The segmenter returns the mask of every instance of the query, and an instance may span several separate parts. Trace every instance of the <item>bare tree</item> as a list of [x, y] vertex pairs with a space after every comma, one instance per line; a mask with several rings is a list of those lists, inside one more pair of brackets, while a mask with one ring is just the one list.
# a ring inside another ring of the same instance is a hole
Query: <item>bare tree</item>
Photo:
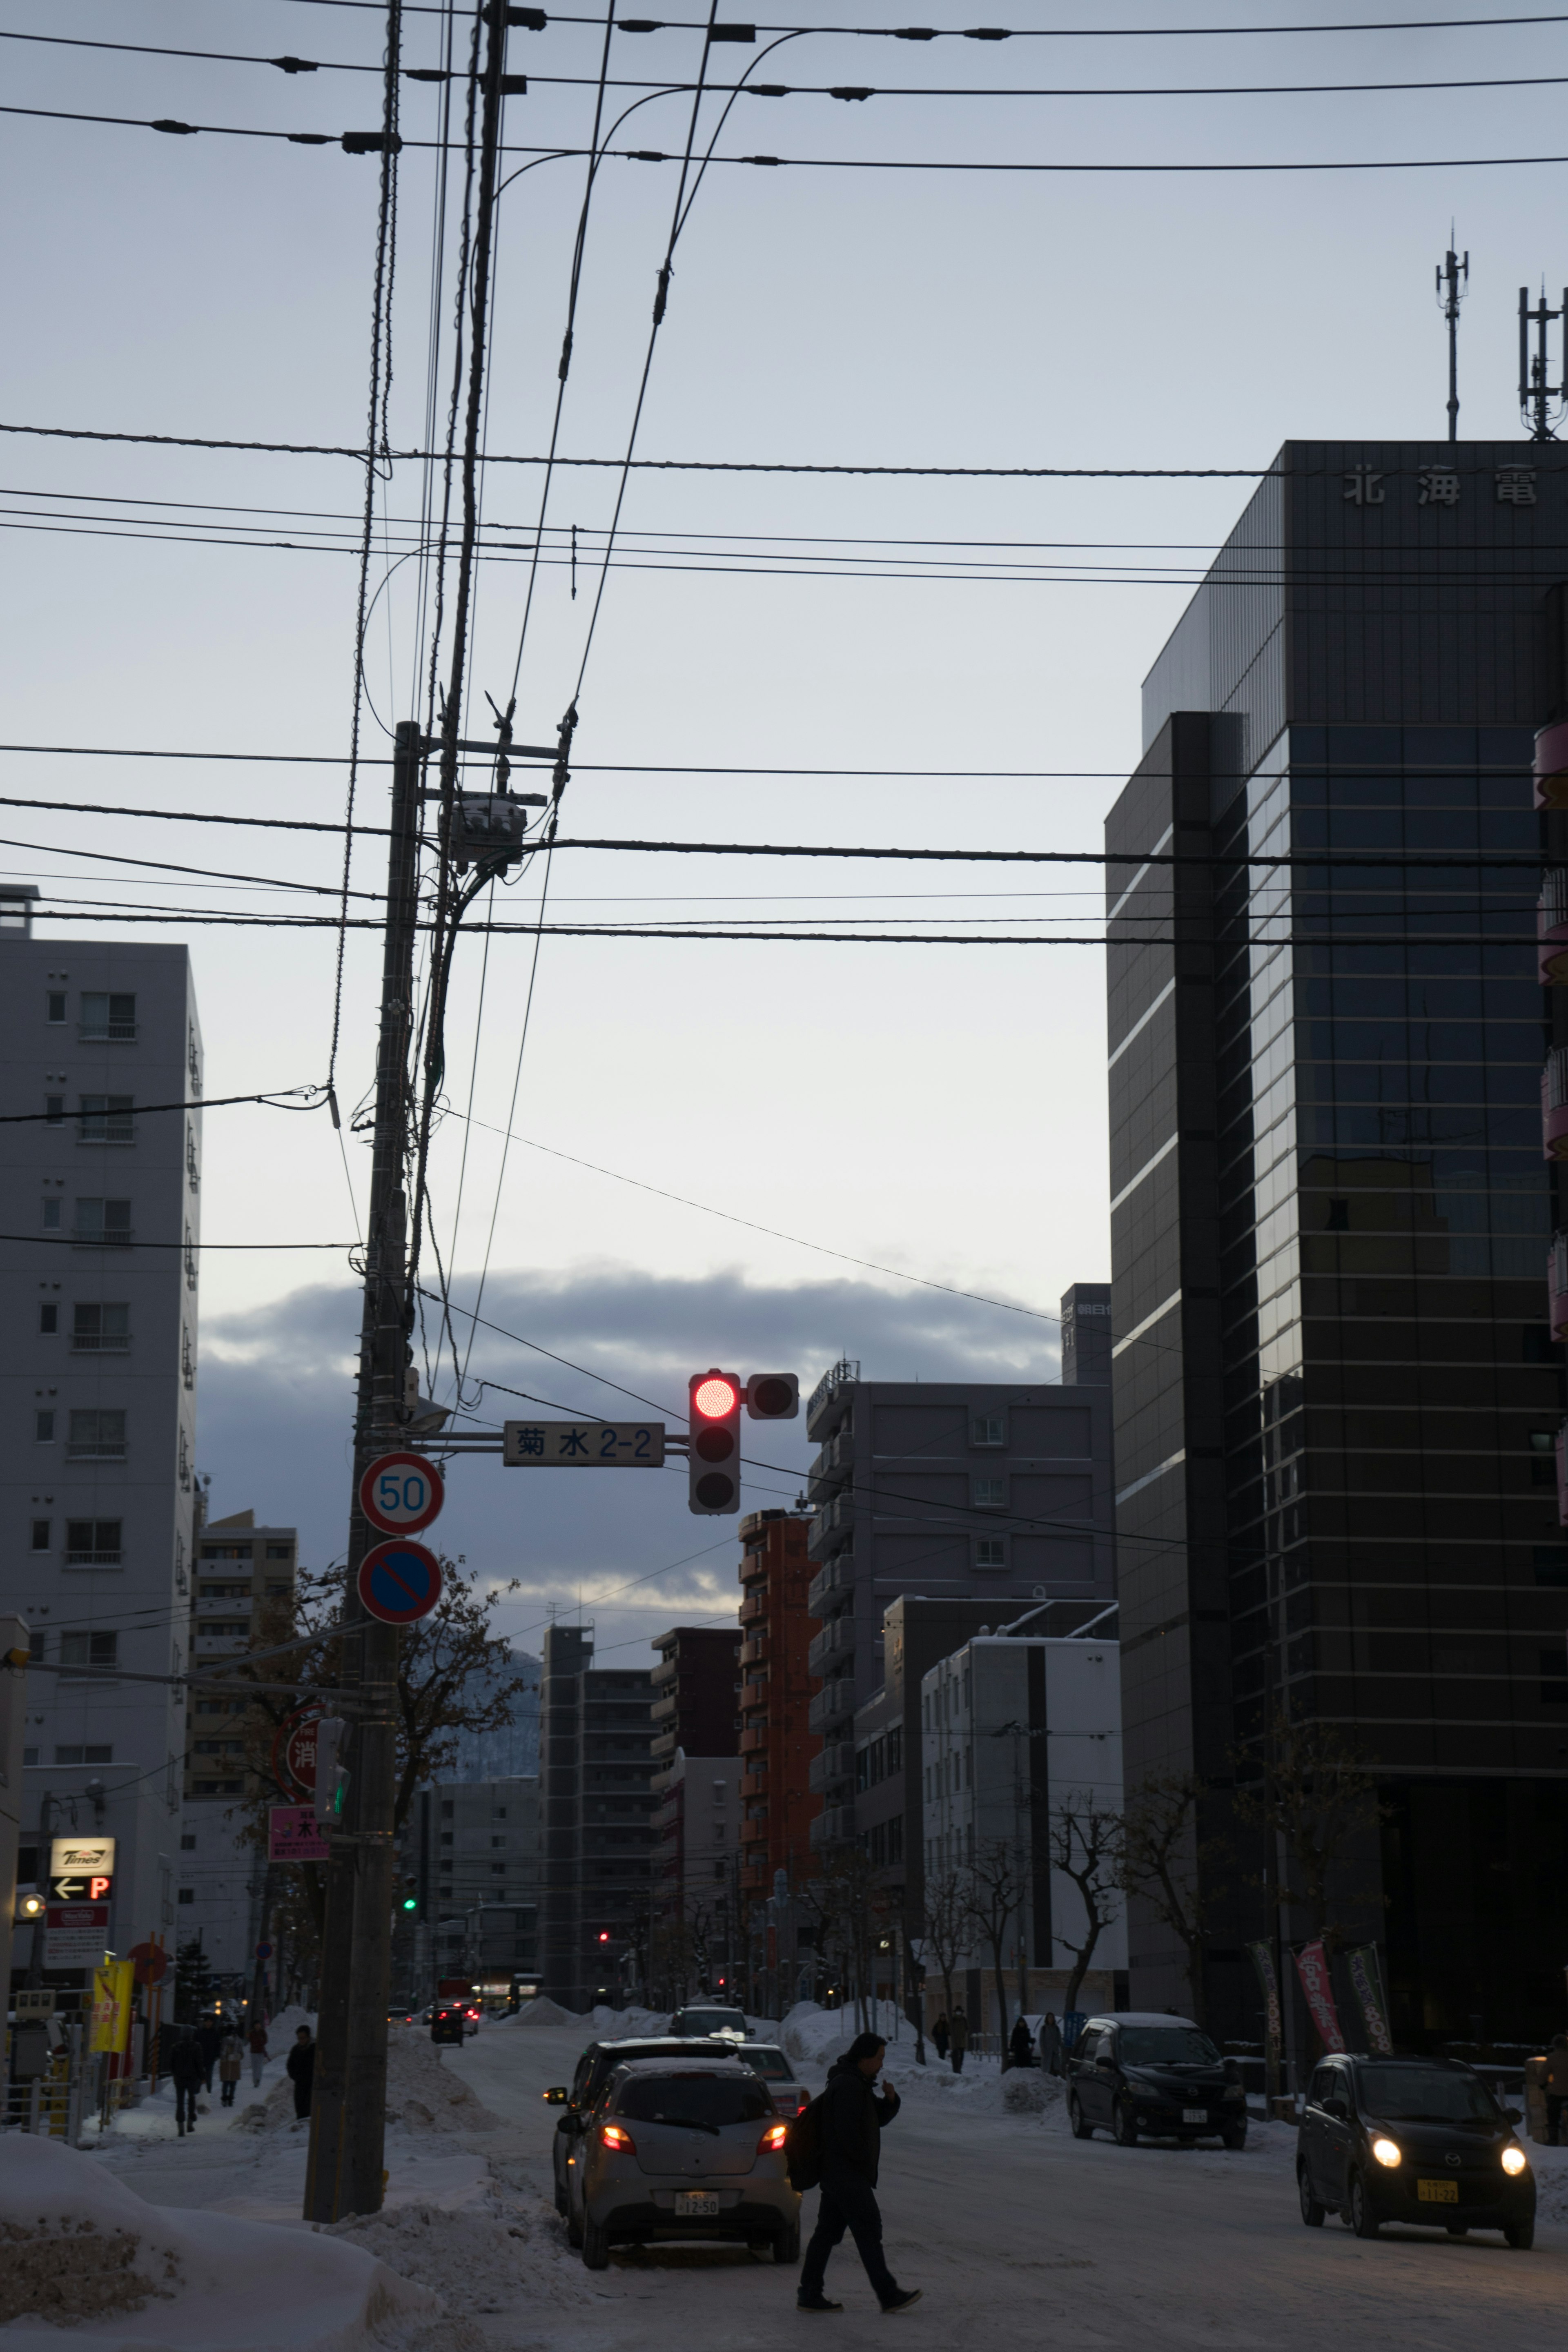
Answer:
[[1127, 1894], [1140, 1895], [1184, 1948], [1190, 2015], [1200, 2027], [1206, 2023], [1204, 1956], [1213, 1920], [1209, 1885], [1223, 1851], [1221, 1842], [1198, 1837], [1198, 1808], [1206, 1786], [1195, 1774], [1152, 1776], [1139, 1786], [1125, 1809], [1121, 1881]]
[[[1280, 1906], [1300, 1906], [1307, 1912], [1310, 1932], [1321, 1938], [1327, 1955], [1346, 1938], [1346, 1929], [1332, 1915], [1331, 1884], [1353, 1843], [1384, 1818], [1374, 1781], [1358, 1749], [1332, 1726], [1292, 1720], [1281, 1708], [1269, 1723], [1261, 1775], [1255, 1754], [1240, 1750], [1235, 1759], [1238, 1773], [1257, 1776], [1239, 1782], [1236, 1801], [1237, 1816], [1260, 1826], [1277, 1839], [1284, 1856], [1275, 1899]], [[1375, 1890], [1342, 1888], [1339, 1900], [1376, 1900]]]
[[991, 1954], [996, 1991], [1003, 2067], [1006, 2065], [1006, 2044], [1009, 2007], [1005, 1975], [1005, 1949], [1008, 1925], [1020, 1907], [1023, 1895], [1014, 1847], [1008, 1840], [981, 1840], [969, 1872], [967, 1916], [986, 1943]]
[[943, 1983], [945, 2012], [951, 2021], [954, 2007], [953, 1979], [960, 1958], [968, 1948], [971, 1920], [969, 1879], [965, 1872], [949, 1867], [925, 1877], [922, 1924], [923, 1939], [927, 1952], [934, 1958]]
[[1078, 1889], [1084, 1909], [1083, 1940], [1077, 1945], [1054, 1924], [1053, 1936], [1074, 1954], [1074, 1964], [1064, 1997], [1064, 2013], [1076, 2010], [1079, 1992], [1101, 1935], [1120, 1910], [1123, 1826], [1121, 1815], [1096, 1805], [1091, 1797], [1075, 1794], [1054, 1807], [1047, 1826], [1047, 1843], [1052, 1867], [1068, 1876]]

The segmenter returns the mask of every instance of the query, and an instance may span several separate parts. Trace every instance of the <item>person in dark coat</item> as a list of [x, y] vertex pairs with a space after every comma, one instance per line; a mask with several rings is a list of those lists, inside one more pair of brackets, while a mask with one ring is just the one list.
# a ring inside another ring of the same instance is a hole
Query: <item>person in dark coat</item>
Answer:
[[1027, 2068], [1034, 2064], [1034, 2041], [1025, 2019], [1021, 2014], [1014, 2025], [1008, 2044], [1010, 2063], [1014, 2068]]
[[950, 2036], [950, 2031], [946, 2013], [942, 2012], [938, 2015], [931, 2028], [931, 2038], [941, 2061], [946, 2058]]
[[293, 2084], [296, 2117], [301, 2119], [310, 2116], [316, 2045], [307, 2026], [298, 2028], [295, 2045], [289, 2053], [285, 2068]]
[[178, 2136], [183, 2137], [195, 2128], [197, 2092], [202, 2088], [205, 2069], [202, 2051], [195, 2034], [187, 2030], [176, 2037], [169, 2056], [169, 2072], [174, 2089]]
[[881, 2131], [898, 2113], [900, 2102], [889, 2084], [879, 2095], [873, 2086], [883, 2062], [885, 2041], [875, 2033], [862, 2032], [832, 2067], [822, 2096], [819, 2145], [821, 2175], [818, 2217], [800, 2273], [796, 2307], [806, 2312], [837, 2312], [844, 2306], [826, 2298], [824, 2290], [826, 2262], [848, 2229], [884, 2313], [899, 2313], [914, 2305], [922, 2291], [900, 2289], [889, 2269], [883, 2251], [881, 2219], [876, 2195]]
[[958, 2007], [953, 2013], [950, 2030], [951, 2042], [951, 2063], [954, 2074], [962, 2074], [965, 2053], [969, 2046], [970, 2032], [966, 2012]]
[[1043, 2070], [1048, 2074], [1059, 2076], [1063, 2070], [1063, 2044], [1059, 2027], [1053, 2014], [1047, 2012], [1043, 2021], [1040, 2039], [1040, 2063]]
[[202, 2056], [204, 2070], [204, 2087], [210, 2094], [212, 2089], [213, 2071], [218, 2058], [226, 2030], [220, 2017], [215, 2015], [203, 2021], [196, 2030], [195, 2038]]

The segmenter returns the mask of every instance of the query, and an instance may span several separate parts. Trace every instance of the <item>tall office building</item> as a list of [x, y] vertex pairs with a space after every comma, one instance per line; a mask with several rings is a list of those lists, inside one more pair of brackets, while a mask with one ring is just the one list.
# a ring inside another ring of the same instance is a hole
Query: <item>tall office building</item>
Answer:
[[638, 1983], [646, 1968], [649, 1937], [652, 1779], [650, 1709], [653, 1693], [648, 1670], [595, 1668], [592, 1628], [552, 1625], [545, 1633], [541, 1697], [542, 1860], [540, 1920], [540, 1989], [563, 2005], [580, 2011]]
[[[1561, 1349], [1550, 1342], [1542, 1271], [1555, 1214], [1536, 1108], [1546, 1032], [1533, 944], [1531, 730], [1567, 706], [1560, 621], [1568, 484], [1546, 447], [1514, 444], [1287, 444], [1145, 682], [1145, 756], [1108, 819], [1109, 992], [1116, 1444], [1127, 1781], [1194, 1769], [1213, 1787], [1205, 1830], [1225, 1830], [1232, 1780], [1256, 1774], [1280, 1715], [1336, 1727], [1375, 1768], [1384, 1815], [1342, 1868], [1337, 1916], [1384, 1944], [1398, 2040], [1533, 2036], [1561, 2023], [1561, 1961], [1568, 1945], [1568, 1679], [1562, 1665], [1568, 1559], [1551, 1487], [1551, 1435], [1562, 1415]], [[1278, 1855], [1244, 1824], [1208, 1966], [1211, 2021], [1225, 2033], [1258, 2034], [1258, 1998], [1240, 1948], [1274, 1928], [1257, 1879], [1278, 1874]], [[1142, 2007], [1184, 1998], [1172, 1938], [1133, 1908], [1131, 1997]], [[1287, 1940], [1315, 1927], [1299, 1909], [1285, 1917]]]
[[[808, 1719], [825, 1741], [818, 1778], [825, 1808], [811, 1828], [818, 1846], [856, 1835], [857, 1712], [885, 1686], [883, 1613], [900, 1593], [1024, 1604], [1051, 1597], [1110, 1600], [1116, 1591], [1111, 1497], [1110, 1390], [1102, 1385], [865, 1382], [854, 1363], [841, 1362], [823, 1377], [806, 1407], [807, 1434], [821, 1448], [810, 1470], [809, 1496], [816, 1507], [808, 1546], [819, 1564], [808, 1604], [822, 1625], [807, 1654], [811, 1671], [824, 1678]], [[1105, 1291], [1082, 1285], [1064, 1301], [1064, 1319], [1077, 1328], [1079, 1305], [1104, 1307]], [[1093, 1341], [1084, 1342], [1082, 1367], [1094, 1366]]]
[[0, 987], [7, 1012], [0, 1049], [0, 1106], [19, 1123], [0, 1128], [0, 1159], [11, 1232], [33, 1237], [0, 1243], [6, 1349], [0, 1463], [10, 1595], [30, 1626], [38, 1670], [29, 1674], [24, 1747], [23, 1840], [47, 1867], [47, 1838], [76, 1829], [114, 1835], [118, 1847], [108, 1944], [118, 1949], [174, 1927], [184, 1708], [180, 1692], [148, 1677], [177, 1672], [185, 1661], [192, 1531], [201, 1113], [147, 1109], [200, 1096], [201, 1045], [188, 953], [183, 947], [33, 939], [27, 886], [0, 890]]
[[493, 1993], [509, 1991], [514, 1981], [530, 1993], [537, 1984], [542, 1835], [540, 1783], [537, 1777], [502, 1776], [488, 1782], [449, 1778], [416, 1790], [398, 1840], [404, 1895], [412, 1896], [416, 1908], [394, 1914], [393, 1985], [413, 2004], [430, 1999], [438, 1981], [466, 1976]]
[[740, 1744], [743, 1769], [738, 1909], [773, 1895], [777, 1871], [796, 1882], [811, 1870], [811, 1823], [820, 1809], [821, 1738], [807, 1719], [818, 1685], [807, 1658], [815, 1630], [806, 1598], [816, 1569], [806, 1549], [809, 1523], [805, 1517], [776, 1508], [748, 1514], [740, 1519], [742, 1717]]

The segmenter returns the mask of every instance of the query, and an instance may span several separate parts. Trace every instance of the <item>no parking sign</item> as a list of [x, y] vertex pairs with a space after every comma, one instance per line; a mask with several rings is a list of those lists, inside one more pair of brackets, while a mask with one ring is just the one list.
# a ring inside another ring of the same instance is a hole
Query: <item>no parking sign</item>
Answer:
[[358, 1572], [356, 1590], [368, 1614], [383, 1622], [398, 1625], [415, 1622], [427, 1615], [438, 1603], [442, 1589], [441, 1568], [435, 1555], [422, 1545], [399, 1538], [377, 1545], [365, 1555]]

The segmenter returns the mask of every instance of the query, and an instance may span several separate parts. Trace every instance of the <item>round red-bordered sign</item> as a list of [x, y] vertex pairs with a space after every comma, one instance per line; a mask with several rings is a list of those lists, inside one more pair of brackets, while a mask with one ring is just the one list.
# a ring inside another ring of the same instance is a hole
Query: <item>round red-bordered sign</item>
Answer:
[[436, 1465], [414, 1453], [395, 1452], [380, 1456], [367, 1466], [359, 1482], [360, 1508], [370, 1524], [386, 1535], [415, 1535], [432, 1524], [444, 1506], [444, 1480]]
[[314, 1793], [316, 1761], [316, 1728], [321, 1712], [319, 1705], [305, 1710], [297, 1710], [279, 1725], [273, 1738], [271, 1755], [273, 1776], [279, 1786], [292, 1786], [303, 1798], [310, 1800]]
[[437, 1557], [424, 1546], [399, 1537], [374, 1547], [363, 1559], [357, 1576], [357, 1592], [368, 1614], [381, 1622], [399, 1625], [414, 1622], [428, 1615], [441, 1599], [442, 1572]]

